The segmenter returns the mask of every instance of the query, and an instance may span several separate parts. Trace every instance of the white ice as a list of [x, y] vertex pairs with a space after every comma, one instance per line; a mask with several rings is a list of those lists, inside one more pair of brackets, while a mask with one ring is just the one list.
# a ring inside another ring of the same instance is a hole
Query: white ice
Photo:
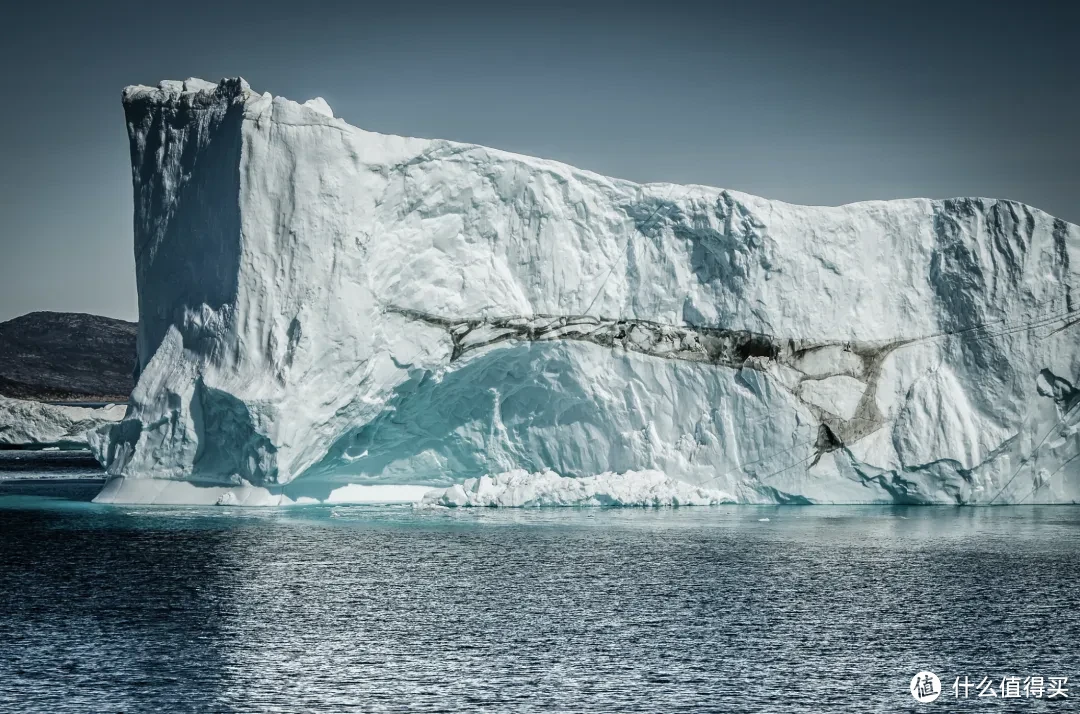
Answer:
[[552, 471], [532, 473], [520, 469], [504, 473], [471, 478], [442, 490], [431, 491], [421, 501], [420, 506], [465, 507], [617, 506], [640, 506], [644, 507], [713, 505], [736, 502], [734, 497], [719, 490], [696, 486], [672, 479], [657, 471], [628, 472], [620, 474], [610, 472], [577, 478], [564, 477]]
[[[749, 503], [1063, 503], [1080, 501], [1080, 341], [1075, 323], [1079, 228], [1017, 202], [981, 198], [874, 201], [835, 207], [798, 206], [705, 186], [631, 183], [553, 162], [473, 145], [377, 134], [349, 126], [318, 99], [305, 104], [253, 92], [243, 80], [186, 81], [124, 91], [133, 162], [141, 375], [124, 421], [95, 431], [91, 446], [115, 480], [100, 497], [125, 502], [159, 486], [175, 500], [204, 497], [175, 483], [323, 501], [345, 484], [443, 487], [490, 473], [553, 471], [568, 479], [648, 470]], [[575, 316], [607, 319], [604, 329], [549, 330], [545, 324]]]

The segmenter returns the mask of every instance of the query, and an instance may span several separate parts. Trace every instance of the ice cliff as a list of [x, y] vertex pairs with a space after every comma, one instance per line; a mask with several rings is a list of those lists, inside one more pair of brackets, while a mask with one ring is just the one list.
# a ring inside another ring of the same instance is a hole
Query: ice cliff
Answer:
[[249, 499], [251, 493], [290, 499], [323, 499], [344, 484], [442, 486], [514, 470], [576, 478], [653, 470], [707, 493], [755, 503], [1055, 503], [1080, 501], [1080, 348], [1077, 301], [1080, 229], [1028, 206], [990, 199], [876, 201], [836, 207], [802, 207], [710, 187], [630, 183], [548, 161], [467, 144], [375, 134], [346, 125], [321, 99], [301, 104], [251, 91], [242, 79], [214, 84], [193, 80], [124, 90], [133, 171], [141, 374], [124, 421], [97, 431], [91, 445], [114, 479], [99, 498], [112, 501]]
[[119, 421], [125, 415], [125, 407], [121, 405], [112, 405], [102, 408], [91, 408], [54, 405], [31, 401], [0, 397], [0, 448], [35, 448], [56, 447], [68, 449], [87, 449], [87, 432], [107, 424]]

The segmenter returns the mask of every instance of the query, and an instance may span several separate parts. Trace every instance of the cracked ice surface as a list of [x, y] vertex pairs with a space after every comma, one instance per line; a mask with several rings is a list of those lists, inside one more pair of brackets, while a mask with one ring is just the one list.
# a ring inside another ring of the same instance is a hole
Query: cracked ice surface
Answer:
[[116, 481], [107, 486], [109, 500], [264, 503], [327, 499], [344, 485], [448, 487], [470, 478], [519, 470], [568, 478], [649, 471], [744, 502], [1058, 503], [1080, 501], [1080, 362], [1075, 289], [1080, 261], [1080, 229], [1026, 205], [990, 199], [876, 201], [837, 207], [801, 207], [710, 187], [628, 183], [552, 162], [471, 145], [373, 134], [347, 125], [320, 99], [301, 104], [251, 91], [243, 80], [187, 81], [124, 90], [133, 165], [141, 375], [124, 421], [93, 433], [91, 446]]

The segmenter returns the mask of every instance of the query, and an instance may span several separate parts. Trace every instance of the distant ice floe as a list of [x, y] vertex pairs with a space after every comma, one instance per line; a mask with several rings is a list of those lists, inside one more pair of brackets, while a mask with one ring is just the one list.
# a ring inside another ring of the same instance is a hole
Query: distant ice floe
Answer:
[[116, 503], [150, 505], [204, 505], [260, 507], [269, 506], [413, 504], [421, 508], [454, 507], [590, 507], [611, 506], [634, 507], [705, 506], [736, 502], [735, 497], [723, 491], [696, 486], [673, 479], [658, 471], [607, 473], [577, 478], [562, 476], [550, 470], [532, 473], [520, 469], [471, 479], [445, 488], [433, 488], [423, 485], [343, 484], [318, 497], [247, 485], [223, 486], [178, 480], [117, 478], [110, 480], [95, 500], [99, 503]]
[[736, 502], [734, 497], [722, 491], [695, 486], [672, 479], [658, 471], [631, 471], [620, 474], [610, 472], [578, 478], [564, 477], [550, 470], [536, 473], [519, 470], [473, 478], [445, 489], [431, 491], [421, 500], [420, 507], [477, 507], [612, 506], [660, 507], [667, 506], [704, 506]]
[[0, 448], [75, 449], [87, 449], [86, 433], [103, 425], [118, 422], [124, 417], [126, 405], [107, 405], [102, 408], [94, 408], [54, 405], [35, 401], [15, 399], [0, 396]]

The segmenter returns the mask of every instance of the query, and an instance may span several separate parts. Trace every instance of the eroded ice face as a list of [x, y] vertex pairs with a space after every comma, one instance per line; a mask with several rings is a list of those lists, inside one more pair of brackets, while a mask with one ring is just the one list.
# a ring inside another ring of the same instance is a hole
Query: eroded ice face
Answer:
[[211, 85], [194, 81], [128, 89], [125, 98], [134, 169], [142, 374], [125, 421], [96, 433], [93, 448], [118, 481], [110, 493], [120, 501], [149, 485], [191, 499], [198, 489], [263, 489], [273, 497], [323, 498], [344, 484], [442, 486], [519, 469], [573, 478], [651, 471], [746, 502], [1060, 502], [1080, 499], [1076, 385], [1080, 364], [1072, 291], [1080, 258], [1078, 228], [1018, 203], [977, 199], [871, 202], [833, 208], [794, 206], [703, 186], [636, 185], [551, 162], [470, 145], [378, 135], [348, 126], [321, 103], [303, 105], [253, 92], [240, 79]]

